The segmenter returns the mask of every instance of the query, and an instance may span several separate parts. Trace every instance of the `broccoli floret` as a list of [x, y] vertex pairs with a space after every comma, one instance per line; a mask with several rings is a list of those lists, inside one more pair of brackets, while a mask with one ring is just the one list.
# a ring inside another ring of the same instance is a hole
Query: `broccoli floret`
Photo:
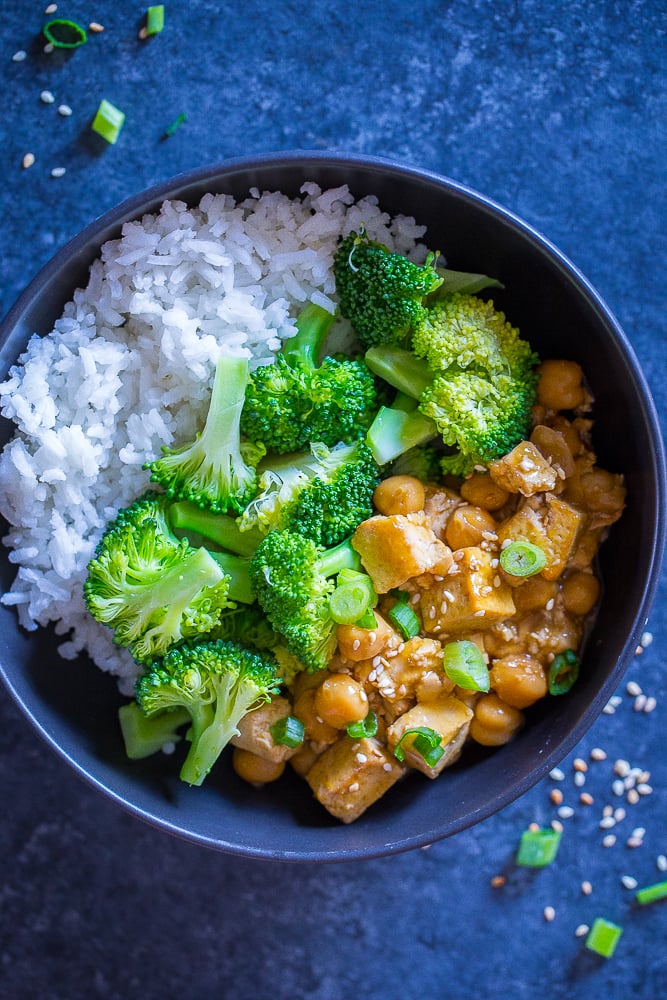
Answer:
[[265, 534], [274, 529], [286, 529], [302, 535], [325, 547], [333, 546], [351, 534], [361, 522], [372, 515], [372, 494], [379, 481], [377, 466], [368, 447], [361, 441], [349, 445], [340, 444], [332, 449], [321, 443], [312, 444], [309, 452], [268, 459], [257, 468], [261, 474], [258, 495], [245, 510], [239, 521], [241, 530], [260, 531]]
[[418, 265], [399, 254], [393, 253], [380, 243], [371, 240], [363, 233], [351, 232], [340, 244], [334, 256], [333, 268], [337, 294], [341, 315], [349, 320], [362, 345], [367, 348], [379, 344], [405, 344], [414, 324], [422, 318], [425, 298], [443, 282], [433, 266], [434, 254], [429, 254], [424, 265]]
[[151, 480], [161, 485], [170, 498], [189, 501], [218, 513], [241, 511], [255, 494], [257, 487], [256, 465], [266, 452], [262, 443], [242, 442], [240, 436], [240, 422], [249, 376], [248, 360], [221, 356], [217, 363], [209, 409], [204, 429], [193, 442], [174, 449], [164, 447], [162, 456], [147, 465], [151, 472]]
[[407, 475], [415, 477], [424, 483], [437, 483], [441, 475], [441, 467], [442, 451], [432, 444], [417, 445], [404, 452], [391, 464], [391, 475]]
[[192, 545], [201, 538], [203, 544], [212, 542], [223, 549], [241, 556], [251, 556], [264, 535], [254, 531], [240, 531], [239, 518], [226, 514], [217, 514], [209, 510], [203, 509], [188, 501], [179, 501], [170, 505], [168, 509], [168, 518], [173, 531], [180, 537], [188, 537]]
[[171, 646], [185, 639], [208, 633], [217, 625], [224, 609], [235, 606], [236, 593], [247, 594], [249, 574], [241, 560], [226, 571], [205, 547], [195, 548], [185, 539], [178, 539], [170, 532], [166, 514], [168, 500], [164, 495], [149, 491], [127, 508], [123, 509], [107, 527], [89, 564], [83, 592], [87, 607], [94, 618], [113, 629], [115, 642], [128, 648], [138, 662], [147, 662], [163, 654]]
[[347, 540], [330, 549], [325, 549], [308, 539], [289, 531], [277, 530], [269, 533], [257, 549], [251, 565], [251, 577], [258, 600], [274, 629], [283, 637], [286, 648], [310, 672], [325, 668], [336, 648], [336, 624], [330, 614], [329, 601], [335, 585], [333, 578], [345, 567], [361, 569], [359, 557]]
[[121, 706], [117, 711], [127, 757], [132, 760], [145, 758], [158, 752], [167, 745], [179, 742], [182, 738], [179, 731], [191, 718], [185, 709], [177, 708], [166, 710], [149, 717], [145, 715], [136, 702], [132, 701]]
[[281, 637], [275, 632], [259, 604], [254, 604], [241, 605], [222, 616], [220, 623], [211, 634], [209, 638], [231, 640], [261, 651], [274, 651], [282, 641]]
[[[413, 335], [414, 350], [388, 346], [371, 348], [365, 355], [370, 369], [401, 392], [419, 400], [418, 412], [433, 422], [444, 444], [456, 449], [456, 453], [442, 456], [441, 472], [462, 475], [507, 453], [530, 432], [531, 410], [536, 398], [537, 376], [535, 370], [538, 356], [491, 304], [472, 296], [458, 293], [426, 310]], [[377, 435], [377, 428], [372, 424], [368, 436], [369, 444]], [[400, 453], [402, 438], [396, 437], [396, 454]]]
[[309, 303], [296, 320], [297, 334], [285, 344], [273, 363], [257, 368], [250, 379], [241, 419], [241, 429], [248, 438], [262, 441], [269, 451], [281, 454], [303, 450], [310, 442], [319, 441], [329, 446], [362, 438], [373, 417], [376, 407], [375, 381], [363, 362], [355, 359], [326, 356], [320, 363], [319, 359], [334, 318], [331, 313], [314, 303]]
[[221, 640], [211, 640], [182, 646], [171, 650], [160, 660], [155, 662], [136, 684], [136, 700], [145, 714], [151, 716], [170, 708], [185, 708], [190, 715], [191, 725], [188, 735], [191, 745], [180, 773], [181, 779], [191, 785], [201, 785], [227, 744], [238, 732], [237, 725], [246, 714], [269, 701], [279, 690], [280, 680], [272, 657], [249, 649], [236, 642]]

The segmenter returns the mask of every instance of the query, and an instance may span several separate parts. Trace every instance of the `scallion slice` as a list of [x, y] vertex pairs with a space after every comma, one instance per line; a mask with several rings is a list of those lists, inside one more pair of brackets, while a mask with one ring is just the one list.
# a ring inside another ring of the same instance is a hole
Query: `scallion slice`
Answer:
[[522, 540], [518, 540], [511, 543], [501, 550], [499, 559], [502, 569], [509, 574], [516, 577], [527, 577], [535, 575], [543, 570], [547, 562], [546, 554], [540, 547], [530, 542]]
[[110, 144], [115, 144], [125, 121], [125, 114], [108, 101], [106, 99], [102, 99], [96, 113], [91, 126], [92, 130], [98, 134]]
[[87, 40], [87, 34], [84, 28], [75, 22], [67, 19], [53, 19], [46, 23], [43, 28], [43, 33], [47, 40], [54, 48], [67, 49], [74, 49], [84, 44]]
[[370, 738], [376, 735], [378, 728], [378, 721], [376, 713], [371, 709], [365, 719], [349, 723], [346, 727], [346, 732], [351, 738], [356, 739]]
[[639, 904], [644, 905], [649, 904], [667, 898], [667, 881], [663, 881], [642, 888], [637, 890], [635, 898]]
[[377, 602], [377, 597], [370, 578], [366, 574], [358, 573], [339, 582], [332, 594], [329, 602], [331, 617], [339, 624], [356, 624]]
[[180, 113], [164, 130], [164, 135], [167, 137], [171, 137], [186, 120], [186, 116], [184, 113]]
[[270, 728], [270, 733], [275, 744], [284, 745], [291, 748], [295, 748], [299, 746], [303, 743], [305, 732], [303, 722], [292, 716], [286, 716], [276, 721]]
[[527, 867], [545, 867], [553, 862], [558, 850], [561, 838], [561, 832], [551, 828], [543, 828], [535, 830], [529, 828], [523, 832], [515, 860], [517, 865]]
[[555, 656], [549, 668], [548, 675], [548, 685], [549, 693], [553, 695], [561, 695], [569, 691], [579, 677], [580, 661], [574, 650], [568, 649]]
[[458, 640], [447, 643], [443, 650], [443, 668], [448, 678], [461, 688], [469, 690], [488, 692], [490, 687], [489, 671], [482, 652], [472, 640]]
[[354, 623], [357, 627], [369, 630], [373, 630], [377, 628], [378, 622], [376, 615], [370, 608], [361, 617], [359, 620]]
[[146, 14], [145, 35], [148, 37], [160, 33], [164, 27], [164, 5], [156, 5], [148, 8]]
[[404, 639], [409, 639], [418, 635], [421, 630], [421, 623], [418, 616], [412, 607], [403, 596], [387, 611], [387, 617], [391, 623]]
[[615, 950], [621, 935], [623, 931], [621, 927], [603, 918], [598, 917], [595, 920], [589, 932], [585, 942], [586, 947], [590, 950], [595, 952], [603, 957], [608, 958], [612, 956]]
[[410, 748], [420, 755], [428, 766], [433, 768], [444, 754], [441, 735], [430, 727], [417, 727], [405, 730], [393, 751], [396, 759], [402, 762], [405, 758], [405, 752], [402, 744], [409, 736], [413, 737]]

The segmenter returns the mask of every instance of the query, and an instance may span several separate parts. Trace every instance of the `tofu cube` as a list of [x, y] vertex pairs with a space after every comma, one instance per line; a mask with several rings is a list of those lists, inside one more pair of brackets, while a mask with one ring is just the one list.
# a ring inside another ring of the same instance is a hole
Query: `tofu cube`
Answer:
[[396, 702], [407, 697], [420, 700], [434, 699], [450, 692], [454, 687], [442, 670], [443, 652], [441, 642], [430, 637], [416, 636], [402, 643], [400, 651], [372, 669], [371, 676], [375, 678], [374, 685], [385, 699], [391, 702]]
[[270, 730], [272, 725], [291, 714], [291, 706], [289, 700], [281, 696], [276, 696], [269, 702], [250, 712], [243, 717], [237, 726], [239, 733], [231, 739], [231, 745], [251, 752], [262, 758], [276, 763], [286, 761], [296, 753], [300, 748], [292, 748], [282, 744], [275, 743]]
[[522, 441], [505, 456], [489, 464], [489, 474], [496, 484], [510, 493], [520, 493], [525, 496], [554, 489], [558, 478], [557, 472], [532, 442]]
[[318, 801], [336, 818], [345, 823], [353, 822], [403, 776], [406, 770], [394, 757], [392, 753], [375, 739], [367, 738], [355, 740], [346, 735], [340, 739], [319, 756], [306, 775], [306, 779]]
[[406, 764], [420, 771], [430, 778], [435, 778], [447, 767], [454, 763], [458, 758], [466, 740], [473, 715], [473, 710], [456, 697], [451, 695], [441, 700], [425, 703], [419, 703], [401, 716], [388, 728], [387, 736], [389, 745], [393, 750], [409, 730], [426, 727], [433, 730], [440, 735], [443, 754], [434, 766], [430, 767], [419, 753], [412, 748], [412, 739], [408, 734], [401, 746]]
[[410, 516], [397, 514], [388, 516], [376, 515], [365, 521], [357, 528], [352, 539], [352, 545], [359, 554], [364, 567], [372, 579], [377, 593], [385, 593], [426, 572], [445, 573], [451, 564], [451, 550], [434, 533], [431, 529]]
[[437, 634], [456, 634], [472, 630], [479, 631], [513, 615], [515, 608], [510, 587], [500, 576], [493, 555], [476, 545], [456, 550], [456, 563], [459, 572], [448, 574], [442, 581], [436, 581], [422, 592], [420, 603], [424, 631]]
[[585, 519], [584, 514], [556, 495], [548, 494], [529, 498], [513, 516], [499, 526], [498, 537], [500, 544], [517, 540], [529, 541], [542, 549], [547, 556], [547, 564], [541, 574], [546, 580], [554, 580], [560, 576], [574, 550]]

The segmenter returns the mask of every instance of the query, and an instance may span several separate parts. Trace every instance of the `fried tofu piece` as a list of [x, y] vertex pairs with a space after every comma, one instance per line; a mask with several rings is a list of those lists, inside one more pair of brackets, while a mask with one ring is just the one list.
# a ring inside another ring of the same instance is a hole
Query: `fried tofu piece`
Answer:
[[509, 493], [519, 493], [528, 497], [537, 493], [554, 489], [558, 479], [557, 472], [532, 442], [522, 441], [503, 457], [489, 463], [489, 474], [494, 482]]
[[458, 572], [450, 574], [441, 581], [436, 581], [421, 593], [421, 613], [424, 630], [433, 634], [456, 634], [472, 630], [479, 631], [513, 615], [515, 610], [510, 586], [499, 576], [496, 559], [487, 551], [476, 545], [456, 550], [456, 561]]
[[276, 696], [268, 703], [261, 706], [243, 717], [237, 726], [239, 733], [231, 739], [232, 746], [249, 751], [264, 759], [277, 763], [285, 761], [294, 755], [299, 748], [294, 748], [281, 744], [275, 744], [270, 730], [272, 725], [291, 714], [291, 706], [289, 700], [281, 696]]
[[420, 636], [416, 636], [404, 642], [396, 655], [385, 657], [382, 664], [378, 665], [370, 675], [379, 691], [386, 700], [395, 702], [406, 697], [419, 700], [431, 700], [440, 696], [450, 693], [454, 686], [444, 673], [442, 667], [443, 653], [441, 644], [437, 639]]
[[359, 554], [363, 565], [373, 581], [377, 593], [382, 594], [402, 585], [412, 578], [427, 572], [443, 574], [448, 571], [452, 561], [451, 550], [435, 534], [432, 530], [417, 519], [406, 515], [375, 515], [359, 525], [352, 538], [352, 545]]
[[346, 735], [340, 739], [319, 756], [306, 775], [306, 779], [317, 800], [336, 818], [345, 823], [351, 823], [376, 801], [405, 774], [406, 768], [397, 761], [389, 750], [373, 738], [353, 739]]
[[528, 498], [511, 518], [501, 524], [498, 529], [498, 538], [501, 545], [517, 540], [527, 541], [536, 545], [543, 550], [547, 558], [547, 563], [541, 574], [546, 580], [553, 580], [560, 576], [576, 546], [577, 540], [585, 521], [585, 515], [559, 496], [552, 494], [547, 494]]
[[393, 751], [408, 731], [424, 727], [435, 731], [441, 738], [441, 748], [445, 751], [433, 766], [428, 765], [421, 754], [413, 749], [411, 737], [407, 735], [401, 746], [406, 764], [420, 771], [428, 777], [433, 779], [458, 759], [467, 736], [474, 712], [457, 697], [451, 695], [445, 698], [426, 703], [419, 703], [401, 716], [390, 726], [387, 732], [388, 742]]

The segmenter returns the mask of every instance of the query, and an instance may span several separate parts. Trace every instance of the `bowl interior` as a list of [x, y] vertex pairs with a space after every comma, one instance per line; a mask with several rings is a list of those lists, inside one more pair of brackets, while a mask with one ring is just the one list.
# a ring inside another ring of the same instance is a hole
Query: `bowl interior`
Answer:
[[[50, 629], [28, 635], [19, 629], [12, 609], [0, 608], [0, 666], [7, 686], [40, 733], [82, 776], [136, 814], [177, 835], [233, 853], [286, 860], [339, 860], [366, 857], [419, 846], [460, 830], [498, 810], [529, 788], [575, 745], [609, 698], [634, 652], [655, 591], [665, 533], [664, 461], [653, 403], [630, 346], [612, 316], [582, 275], [552, 246], [509, 212], [452, 181], [376, 159], [309, 154], [284, 154], [247, 161], [235, 161], [179, 177], [126, 202], [85, 229], [40, 272], [4, 320], [0, 334], [0, 379], [5, 375], [33, 332], [47, 333], [77, 286], [85, 283], [88, 268], [105, 240], [117, 236], [123, 222], [159, 208], [164, 198], [178, 198], [192, 204], [209, 190], [244, 197], [252, 186], [296, 195], [307, 179], [328, 188], [347, 183], [356, 198], [373, 193], [387, 213], [412, 215], [428, 227], [426, 242], [445, 254], [450, 267], [494, 274], [506, 287], [493, 298], [543, 357], [571, 357], [583, 366], [596, 399], [594, 442], [601, 466], [626, 474], [628, 508], [601, 551], [604, 602], [589, 638], [582, 677], [567, 698], [548, 700], [531, 712], [529, 723], [514, 742], [496, 752], [470, 751], [436, 783], [416, 776], [397, 787], [350, 828], [334, 822], [312, 799], [307, 785], [291, 773], [259, 793], [239, 780], [221, 760], [201, 789], [191, 789], [179, 782], [177, 761], [161, 756], [133, 764], [125, 759], [117, 727], [116, 710], [121, 701], [114, 682], [84, 658], [69, 663], [58, 658]], [[10, 585], [14, 571], [3, 553], [0, 563], [3, 590]], [[7, 440], [14, 428], [3, 420], [1, 444]]]

